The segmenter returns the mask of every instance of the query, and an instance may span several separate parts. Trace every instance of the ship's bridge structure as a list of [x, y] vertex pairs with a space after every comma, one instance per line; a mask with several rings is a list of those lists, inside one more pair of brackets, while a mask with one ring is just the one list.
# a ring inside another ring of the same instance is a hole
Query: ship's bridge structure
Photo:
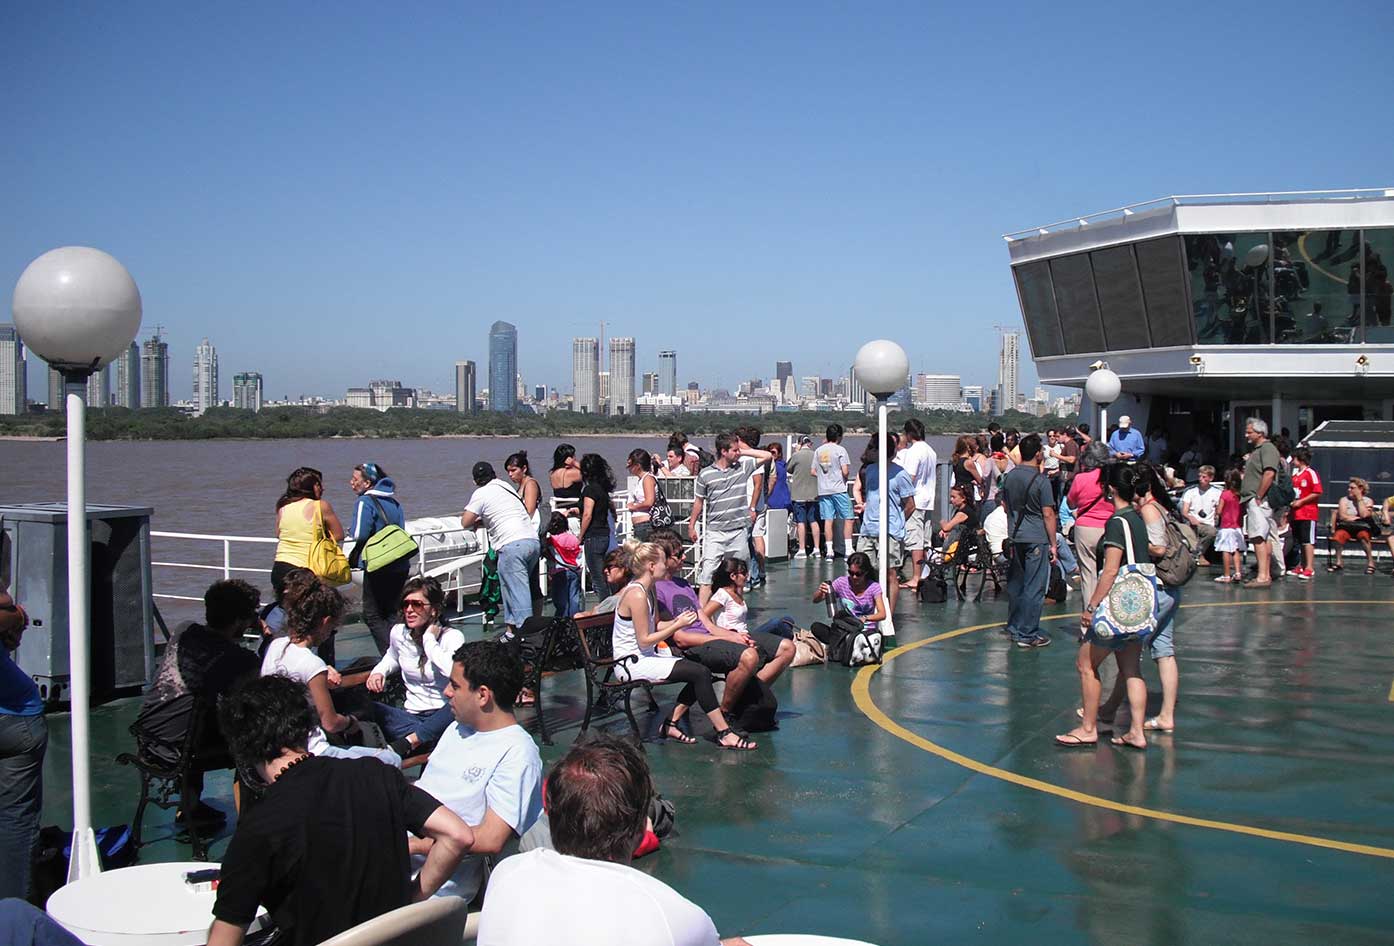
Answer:
[[1394, 188], [1335, 191], [1172, 196], [1004, 235], [1032, 355], [1041, 383], [1080, 387], [1101, 361], [1121, 377], [1124, 394], [1109, 416], [1131, 413], [1136, 427], [1167, 430], [1173, 444], [1208, 427], [1237, 447], [1244, 417], [1262, 416], [1275, 431], [1286, 427], [1297, 438], [1327, 419], [1394, 419], [1394, 281]]

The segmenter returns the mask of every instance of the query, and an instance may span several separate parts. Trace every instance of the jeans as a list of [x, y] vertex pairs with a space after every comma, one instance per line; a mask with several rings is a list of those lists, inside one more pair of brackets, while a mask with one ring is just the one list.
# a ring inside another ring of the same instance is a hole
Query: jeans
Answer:
[[537, 570], [540, 557], [540, 545], [536, 538], [527, 538], [508, 543], [498, 548], [498, 570], [503, 600], [504, 623], [515, 628], [532, 615], [531, 574]]
[[566, 568], [552, 571], [550, 578], [550, 587], [551, 597], [557, 617], [570, 617], [582, 610], [581, 576], [580, 571]]
[[1044, 544], [1010, 543], [1008, 549], [1011, 557], [1007, 589], [1009, 604], [1008, 631], [1015, 642], [1045, 635], [1040, 626], [1040, 619], [1050, 575], [1050, 559], [1048, 546]]
[[752, 636], [758, 633], [766, 633], [792, 640], [797, 625], [789, 614], [767, 620], [756, 627], [751, 632]]
[[363, 619], [369, 629], [380, 655], [385, 654], [389, 646], [391, 628], [399, 621], [402, 590], [410, 575], [413, 558], [408, 557], [371, 572], [365, 571], [363, 575], [362, 598]]
[[48, 737], [46, 722], [42, 715], [28, 716], [0, 715], [0, 898], [28, 897], [31, 879], [31, 860], [37, 839], [42, 800], [43, 763]]
[[433, 745], [456, 720], [448, 703], [438, 709], [418, 713], [394, 706], [375, 702], [373, 707], [376, 720], [390, 741], [412, 734], [416, 735], [422, 746]]
[[1058, 532], [1056, 544], [1058, 561], [1064, 574], [1067, 576], [1079, 570], [1079, 564], [1069, 543], [1065, 538], [1063, 534]]
[[748, 560], [749, 566], [748, 581], [752, 584], [757, 583], [761, 578], [763, 574], [761, 566], [761, 557], [756, 555], [753, 537], [749, 540], [749, 556]]
[[0, 902], [0, 942], [10, 946], [83, 946], [82, 942], [44, 912], [21, 900], [9, 898]]
[[588, 537], [583, 540], [583, 547], [588, 583], [601, 600], [612, 593], [604, 574], [604, 560], [609, 550], [609, 535]]

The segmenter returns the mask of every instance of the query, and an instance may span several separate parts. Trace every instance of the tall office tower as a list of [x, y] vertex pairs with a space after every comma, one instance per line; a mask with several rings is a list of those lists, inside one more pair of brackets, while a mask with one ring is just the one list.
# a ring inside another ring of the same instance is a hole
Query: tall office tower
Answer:
[[475, 362], [468, 360], [455, 362], [455, 408], [458, 413], [474, 413], [476, 408], [477, 368]]
[[658, 385], [656, 393], [669, 396], [677, 396], [677, 352], [673, 350], [661, 350], [658, 356], [659, 360]]
[[13, 324], [0, 324], [0, 415], [13, 415], [24, 414], [27, 409], [27, 361], [22, 340]]
[[1001, 336], [1001, 348], [999, 358], [999, 367], [997, 383], [997, 403], [999, 414], [1009, 409], [1015, 409], [1018, 402], [1019, 362], [1019, 332], [1003, 332]]
[[65, 409], [65, 388], [63, 376], [50, 365], [47, 372], [48, 386], [47, 404], [49, 410], [61, 412]]
[[219, 405], [218, 393], [219, 389], [218, 360], [216, 349], [206, 337], [196, 348], [193, 373], [193, 401], [196, 415], [200, 415], [209, 409]]
[[89, 376], [87, 383], [86, 405], [90, 408], [105, 408], [111, 406], [111, 381], [112, 373], [110, 363], [99, 371]]
[[491, 325], [489, 336], [489, 373], [490, 411], [503, 413], [515, 413], [517, 401], [517, 328], [509, 322], [497, 321]]
[[166, 407], [170, 405], [169, 382], [169, 360], [168, 345], [158, 332], [142, 344], [141, 355], [141, 405], [147, 407]]
[[635, 340], [631, 337], [611, 337], [609, 350], [610, 366], [611, 414], [633, 415], [635, 411]]
[[573, 339], [573, 357], [572, 361], [573, 385], [573, 411], [595, 415], [600, 413], [601, 392], [600, 387], [600, 347], [597, 337], [578, 337]]
[[657, 393], [658, 377], [657, 372], [644, 372], [642, 376], [641, 393], [645, 395], [652, 395]]
[[783, 386], [782, 390], [783, 400], [786, 404], [795, 404], [799, 400], [795, 381], [794, 377], [791, 375], [784, 378], [782, 382]]
[[980, 385], [962, 386], [961, 391], [962, 401], [967, 404], [970, 409], [975, 412], [981, 412], [984, 407], [985, 396], [984, 387]]
[[608, 413], [611, 399], [611, 385], [610, 372], [601, 370], [599, 378], [599, 398], [601, 402], [602, 412]]
[[241, 372], [233, 375], [233, 407], [240, 409], [258, 411], [262, 408], [263, 398], [263, 376], [257, 372]]
[[805, 376], [802, 380], [800, 388], [800, 392], [804, 397], [815, 399], [820, 396], [821, 380], [819, 376]]
[[113, 401], [116, 406], [137, 409], [141, 407], [140, 352], [138, 345], [132, 342], [128, 349], [116, 359], [115, 384]]
[[541, 404], [546, 402], [548, 397], [548, 387], [545, 385], [538, 385], [534, 387], [533, 396], [534, 402]]
[[873, 401], [862, 385], [856, 374], [854, 365], [848, 371], [849, 403], [856, 405], [860, 405], [865, 409], [869, 410]]
[[794, 377], [791, 361], [776, 361], [776, 367], [775, 378], [778, 389], [782, 391], [784, 389], [786, 380]]

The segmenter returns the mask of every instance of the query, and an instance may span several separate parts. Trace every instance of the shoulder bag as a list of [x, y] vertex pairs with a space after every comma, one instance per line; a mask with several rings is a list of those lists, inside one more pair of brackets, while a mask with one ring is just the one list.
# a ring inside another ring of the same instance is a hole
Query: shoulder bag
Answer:
[[378, 498], [371, 495], [367, 497], [374, 503], [386, 524], [384, 528], [374, 533], [364, 546], [363, 555], [366, 571], [372, 573], [384, 567], [416, 554], [419, 550], [418, 545], [404, 529], [390, 522], [383, 506]]
[[1103, 643], [1149, 638], [1156, 629], [1158, 604], [1156, 568], [1150, 562], [1138, 564], [1133, 543], [1131, 523], [1123, 521], [1126, 559], [1108, 593], [1099, 603], [1092, 617], [1087, 639]]
[[316, 537], [307, 555], [307, 565], [314, 574], [335, 586], [349, 583], [351, 579], [351, 571], [348, 560], [342, 549], [330, 536], [323, 521], [322, 508], [319, 500], [315, 500], [315, 528]]
[[650, 515], [649, 523], [652, 529], [668, 529], [674, 524], [674, 517], [670, 506], [665, 496], [660, 480], [654, 475], [654, 485], [655, 493], [653, 503], [649, 511]]

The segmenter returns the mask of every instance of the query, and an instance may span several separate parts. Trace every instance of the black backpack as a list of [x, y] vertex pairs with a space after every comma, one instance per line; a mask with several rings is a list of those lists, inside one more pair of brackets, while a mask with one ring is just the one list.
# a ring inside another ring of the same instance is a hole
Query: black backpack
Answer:
[[812, 633], [826, 646], [826, 655], [828, 663], [838, 663], [847, 664], [851, 657], [855, 636], [863, 632], [863, 623], [845, 609], [839, 609], [833, 618], [831, 624], [816, 622], [811, 626]]
[[1276, 476], [1265, 497], [1271, 509], [1275, 511], [1289, 507], [1296, 498], [1296, 494], [1291, 475], [1286, 463], [1280, 463]]
[[921, 578], [917, 587], [917, 599], [923, 603], [945, 603], [948, 598], [948, 584], [941, 571], [932, 571], [929, 575]]
[[727, 716], [731, 725], [742, 732], [766, 732], [779, 728], [776, 717], [778, 706], [776, 697], [769, 685], [757, 677], [752, 676], [738, 697], [733, 708]]
[[1061, 566], [1056, 562], [1051, 565], [1048, 586], [1046, 594], [1046, 600], [1051, 603], [1059, 603], [1064, 602], [1068, 594], [1068, 586]]
[[699, 470], [704, 469], [714, 464], [716, 458], [714, 454], [699, 445], [696, 449], [699, 460]]

